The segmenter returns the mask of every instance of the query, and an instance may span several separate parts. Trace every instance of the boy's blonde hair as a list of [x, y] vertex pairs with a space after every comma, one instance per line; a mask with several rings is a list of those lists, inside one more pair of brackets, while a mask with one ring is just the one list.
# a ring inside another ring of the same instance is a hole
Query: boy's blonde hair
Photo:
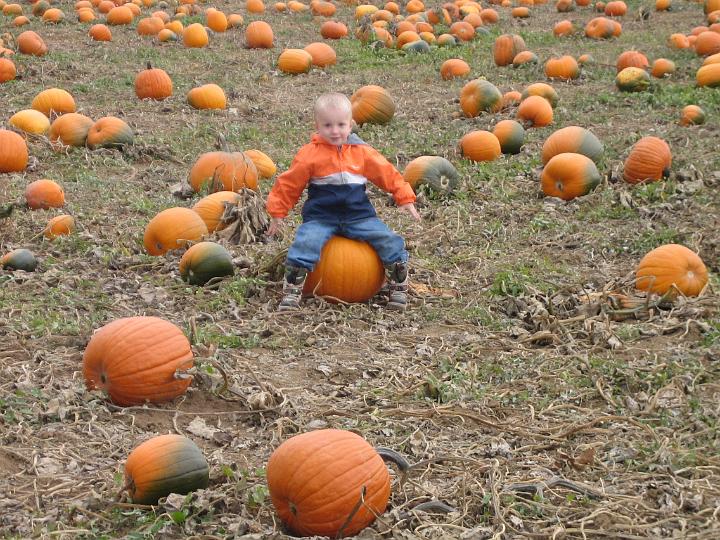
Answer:
[[352, 113], [352, 106], [350, 100], [344, 94], [338, 93], [326, 93], [318, 97], [315, 102], [313, 111], [316, 118], [317, 118], [318, 114], [322, 113], [330, 109], [345, 112], [351, 115]]

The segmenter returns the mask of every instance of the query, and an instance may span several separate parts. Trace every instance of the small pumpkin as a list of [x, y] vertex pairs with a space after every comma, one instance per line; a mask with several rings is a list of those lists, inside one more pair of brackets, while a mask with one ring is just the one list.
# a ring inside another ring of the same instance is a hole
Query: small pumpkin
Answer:
[[168, 74], [163, 70], [159, 68], [153, 68], [148, 62], [147, 68], [143, 70], [137, 75], [134, 83], [136, 96], [141, 99], [163, 100], [173, 95], [173, 84]]
[[232, 205], [237, 203], [239, 199], [238, 193], [231, 191], [219, 191], [206, 196], [198, 201], [192, 208], [201, 218], [205, 223], [209, 233], [224, 229], [227, 225], [220, 221], [224, 213], [227, 204]]
[[134, 15], [132, 11], [128, 6], [121, 5], [112, 8], [106, 15], [106, 22], [110, 25], [117, 25], [119, 26], [131, 24], [134, 18]]
[[306, 46], [304, 50], [310, 54], [312, 58], [312, 65], [323, 68], [331, 65], [335, 65], [337, 61], [337, 56], [335, 50], [328, 44], [321, 42], [315, 42]]
[[192, 285], [203, 286], [213, 279], [234, 275], [234, 268], [231, 255], [224, 247], [214, 242], [206, 242], [197, 243], [188, 249], [183, 255], [179, 263], [179, 271], [182, 279]]
[[543, 146], [542, 151], [542, 160], [543, 164], [547, 164], [551, 158], [562, 153], [575, 153], [584, 155], [596, 163], [600, 160], [604, 151], [604, 147], [600, 141], [593, 133], [586, 129], [578, 126], [568, 126], [556, 131], [548, 137]]
[[569, 36], [575, 33], [576, 29], [573, 24], [571, 20], [563, 20], [557, 23], [556, 23], [553, 29], [553, 34], [557, 37], [564, 37]]
[[228, 20], [226, 15], [221, 11], [217, 9], [210, 8], [206, 12], [206, 19], [207, 25], [213, 32], [222, 33], [226, 31], [228, 27]]
[[11, 59], [7, 58], [0, 57], [0, 84], [11, 81], [15, 79], [17, 73], [15, 64]]
[[124, 468], [125, 480], [130, 497], [134, 504], [156, 505], [159, 499], [174, 493], [183, 495], [209, 486], [209, 466], [203, 454], [193, 441], [183, 436], [174, 434], [167, 434], [151, 438], [135, 448], [129, 455]]
[[240, 152], [209, 152], [201, 155], [190, 170], [189, 182], [194, 191], [198, 192], [208, 187], [212, 192], [219, 191], [238, 191], [244, 187], [255, 190], [257, 189], [258, 173], [253, 161]]
[[183, 249], [190, 243], [199, 241], [204, 236], [208, 234], [208, 230], [203, 220], [197, 213], [190, 209], [181, 207], [174, 207], [162, 211], [150, 220], [145, 229], [143, 241], [146, 251], [151, 255], [157, 256], [162, 255], [171, 250]]
[[682, 109], [680, 123], [681, 126], [700, 125], [705, 122], [705, 113], [702, 108], [696, 105], [688, 105]]
[[320, 31], [320, 35], [325, 39], [340, 39], [348, 35], [348, 30], [347, 26], [343, 23], [339, 21], [325, 21], [321, 26]]
[[561, 153], [554, 156], [546, 163], [541, 176], [541, 187], [544, 194], [548, 196], [560, 198], [564, 200], [571, 200], [577, 197], [585, 195], [594, 189], [599, 183], [601, 178], [595, 163], [585, 155], [574, 153]]
[[518, 67], [529, 64], [536, 64], [540, 61], [537, 56], [534, 52], [525, 50], [517, 54], [513, 60], [512, 64], [514, 67]]
[[93, 120], [79, 113], [67, 113], [55, 119], [52, 123], [49, 132], [49, 137], [51, 142], [56, 149], [66, 146], [71, 146], [78, 147], [85, 146], [88, 134], [94, 123]]
[[49, 118], [52, 114], [61, 115], [67, 113], [73, 113], [77, 110], [74, 99], [70, 93], [62, 89], [55, 88], [51, 88], [42, 91], [34, 97], [31, 104], [31, 108], [40, 111]]
[[90, 149], [101, 148], [119, 148], [124, 146], [133, 144], [134, 136], [132, 129], [122, 119], [111, 116], [98, 119], [90, 128], [87, 135], [86, 144]]
[[20, 248], [11, 251], [0, 257], [0, 268], [4, 268], [10, 270], [22, 270], [28, 272], [33, 272], [37, 268], [38, 262], [35, 256], [29, 249]]
[[28, 30], [23, 32], [17, 36], [16, 41], [19, 51], [23, 54], [38, 56], [43, 56], [47, 53], [48, 48], [44, 41], [36, 32]]
[[502, 94], [493, 84], [483, 79], [475, 79], [465, 84], [461, 90], [460, 95], [460, 105], [463, 112], [467, 117], [476, 117], [482, 112], [496, 112], [502, 108]]
[[459, 145], [461, 155], [473, 161], [479, 162], [486, 161], [492, 161], [500, 157], [502, 152], [499, 140], [493, 133], [481, 130], [474, 130], [464, 135], [461, 139]]
[[663, 140], [657, 137], [648, 136], [641, 139], [634, 145], [625, 161], [623, 175], [624, 180], [632, 184], [648, 181], [656, 181], [668, 176], [672, 160], [671, 150], [667, 143]]
[[389, 92], [380, 86], [374, 85], [368, 85], [360, 88], [352, 94], [350, 99], [352, 107], [352, 116], [354, 120], [359, 126], [367, 123], [376, 124], [386, 124], [390, 122], [395, 112], [395, 104]]
[[372, 523], [377, 515], [384, 514], [390, 495], [390, 478], [384, 461], [370, 444], [353, 432], [334, 429], [322, 429], [297, 435], [283, 442], [272, 454], [267, 465], [267, 482], [273, 505], [281, 520], [295, 536], [328, 536], [332, 538], [353, 536]]
[[12, 131], [0, 129], [0, 173], [20, 172], [24, 170], [27, 166], [29, 158], [27, 144], [23, 137]]
[[402, 46], [402, 50], [406, 53], [426, 53], [430, 51], [430, 46], [427, 41], [420, 39], [413, 42], [407, 43]]
[[285, 73], [292, 74], [299, 74], [309, 72], [312, 66], [313, 60], [311, 54], [302, 49], [284, 49], [278, 58], [277, 65], [279, 70]]
[[521, 36], [512, 34], [503, 34], [496, 39], [493, 46], [493, 57], [496, 65], [501, 67], [511, 64], [518, 53], [526, 50], [525, 42]]
[[544, 127], [551, 124], [553, 120], [553, 109], [549, 101], [540, 96], [532, 95], [523, 100], [520, 104], [516, 113], [516, 117], [529, 127]]
[[706, 286], [708, 279], [708, 271], [702, 259], [695, 253], [686, 247], [678, 244], [667, 244], [654, 249], [645, 255], [641, 260], [636, 270], [636, 285], [637, 289], [664, 296], [670, 299], [674, 298], [680, 293], [688, 297], [698, 296]]
[[209, 38], [204, 26], [199, 23], [192, 23], [183, 32], [183, 42], [186, 48], [202, 48], [207, 46], [209, 42]]
[[258, 150], [251, 149], [243, 152], [245, 156], [251, 159], [255, 166], [259, 176], [264, 179], [268, 179], [275, 175], [277, 168], [271, 158], [264, 153]]
[[608, 39], [614, 36], [616, 28], [613, 21], [604, 17], [596, 17], [589, 21], [585, 27], [585, 36], [594, 39]]
[[520, 103], [522, 99], [522, 95], [519, 91], [512, 90], [503, 94], [501, 105], [501, 109], [506, 109], [514, 106]]
[[272, 48], [274, 37], [272, 28], [266, 21], [252, 21], [247, 27], [245, 33], [245, 39], [246, 47], [251, 49], [268, 48]]
[[263, 0], [248, 0], [246, 3], [246, 8], [249, 13], [253, 13], [258, 14], [265, 12], [265, 6]]
[[557, 105], [559, 97], [555, 89], [547, 83], [534, 83], [529, 86], [523, 91], [521, 96], [523, 100], [531, 96], [540, 96], [547, 100], [554, 109]]
[[47, 179], [40, 179], [32, 182], [26, 186], [24, 195], [28, 206], [31, 210], [57, 208], [64, 206], [65, 202], [65, 197], [63, 188], [54, 181]]
[[653, 77], [662, 78], [675, 72], [676, 68], [674, 63], [670, 60], [662, 58], [654, 60], [652, 67], [651, 73]]
[[606, 15], [616, 17], [625, 15], [627, 12], [627, 5], [621, 0], [614, 0], [606, 4], [604, 11]]
[[635, 67], [643, 69], [648, 69], [650, 66], [647, 58], [643, 53], [632, 50], [630, 51], [626, 51], [620, 54], [616, 62], [616, 70], [618, 74], [624, 69], [628, 67]]
[[503, 154], [518, 154], [523, 146], [525, 131], [523, 127], [519, 122], [512, 120], [502, 120], [495, 125], [492, 132], [497, 138], [500, 144], [501, 150]]
[[545, 65], [545, 73], [547, 77], [551, 79], [570, 80], [578, 78], [580, 74], [579, 66], [576, 60], [572, 56], [566, 55], [558, 58], [552, 58], [547, 61]]
[[616, 86], [620, 91], [637, 92], [646, 90], [650, 84], [650, 75], [643, 69], [636, 67], [627, 67], [618, 73], [616, 77]]
[[112, 41], [112, 34], [110, 30], [106, 25], [102, 24], [94, 24], [90, 29], [88, 33], [91, 38], [95, 41], [100, 41], [107, 42]]
[[164, 43], [167, 42], [173, 42], [178, 40], [177, 34], [168, 28], [164, 28], [164, 29], [160, 31], [157, 35], [157, 40]]
[[447, 159], [437, 156], [421, 156], [408, 163], [403, 173], [404, 180], [410, 184], [416, 192], [420, 185], [428, 185], [434, 190], [449, 193], [455, 189], [459, 181], [459, 176], [457, 171], [453, 165]]
[[26, 109], [15, 113], [8, 121], [9, 125], [28, 134], [37, 135], [44, 135], [50, 130], [50, 122], [47, 116], [41, 112], [34, 109]]
[[44, 238], [53, 239], [63, 235], [69, 235], [75, 231], [75, 221], [72, 215], [63, 214], [52, 218], [48, 223], [43, 232]]
[[226, 95], [222, 88], [216, 84], [210, 83], [192, 89], [188, 92], [187, 97], [188, 104], [194, 108], [202, 110], [211, 109], [226, 109]]
[[339, 236], [333, 236], [323, 247], [320, 258], [313, 271], [308, 274], [303, 291], [304, 294], [326, 297], [331, 301], [339, 300], [347, 303], [365, 302], [374, 296], [380, 290], [385, 278], [384, 266], [376, 251], [368, 243]]

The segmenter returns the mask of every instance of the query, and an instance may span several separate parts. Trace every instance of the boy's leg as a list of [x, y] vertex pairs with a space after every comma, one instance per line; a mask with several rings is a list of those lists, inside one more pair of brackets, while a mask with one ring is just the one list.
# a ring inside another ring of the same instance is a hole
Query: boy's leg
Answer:
[[335, 232], [337, 226], [333, 224], [315, 221], [310, 221], [302, 224], [298, 227], [295, 238], [288, 251], [288, 256], [286, 262], [286, 272], [283, 287], [283, 298], [278, 307], [279, 311], [298, 309], [307, 273], [312, 270], [319, 259], [323, 246]]
[[376, 217], [345, 223], [340, 233], [350, 238], [366, 241], [371, 244], [381, 259], [385, 267], [388, 280], [388, 289], [389, 297], [387, 307], [391, 309], [404, 310], [407, 303], [408, 277], [408, 254], [405, 248], [405, 242], [401, 236], [389, 229], [387, 225]]

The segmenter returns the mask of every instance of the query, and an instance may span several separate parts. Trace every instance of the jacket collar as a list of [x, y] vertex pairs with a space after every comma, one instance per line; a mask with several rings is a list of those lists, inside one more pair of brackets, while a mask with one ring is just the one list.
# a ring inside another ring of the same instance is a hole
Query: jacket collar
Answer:
[[[354, 133], [350, 133], [347, 143], [342, 146], [351, 145], [362, 145], [366, 144], [359, 136]], [[326, 145], [327, 146], [335, 147], [337, 146], [327, 141], [323, 138], [317, 133], [313, 133], [311, 140], [311, 143], [318, 144]]]

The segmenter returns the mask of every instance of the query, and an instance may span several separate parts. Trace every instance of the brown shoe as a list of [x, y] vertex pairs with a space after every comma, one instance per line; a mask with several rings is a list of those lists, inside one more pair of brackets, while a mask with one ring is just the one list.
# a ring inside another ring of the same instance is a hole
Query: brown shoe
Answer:
[[303, 288], [307, 275], [307, 270], [299, 267], [287, 266], [285, 278], [283, 286], [283, 298], [278, 306], [278, 311], [290, 311], [299, 309], [299, 306], [302, 295]]
[[391, 310], [404, 311], [407, 305], [408, 277], [408, 266], [406, 262], [400, 261], [387, 266], [388, 276], [389, 299], [386, 308]]

